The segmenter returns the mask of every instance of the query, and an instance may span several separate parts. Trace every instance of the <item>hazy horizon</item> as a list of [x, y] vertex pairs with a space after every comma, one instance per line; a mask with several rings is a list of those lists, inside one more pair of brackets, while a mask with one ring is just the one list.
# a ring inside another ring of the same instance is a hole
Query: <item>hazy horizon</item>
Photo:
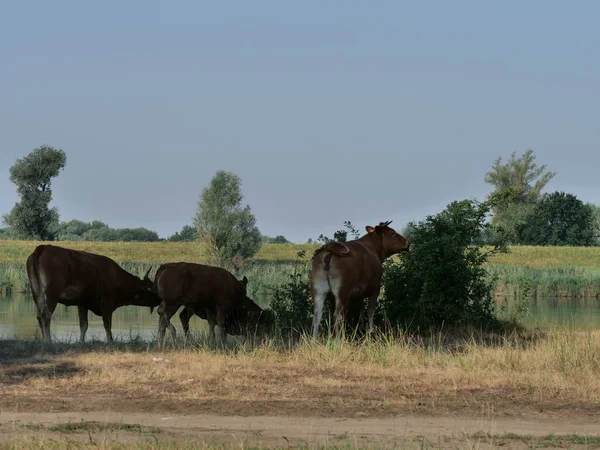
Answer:
[[0, 214], [8, 213], [18, 199], [15, 186], [8, 180], [10, 165], [44, 143], [66, 151], [68, 165], [53, 182], [53, 206], [57, 206], [62, 220], [100, 220], [114, 227], [146, 227], [166, 238], [192, 221], [201, 192], [218, 169], [235, 171], [243, 180], [244, 203], [251, 206], [263, 235], [283, 235], [295, 243], [334, 233], [347, 219], [360, 229], [387, 219], [399, 230], [408, 222], [439, 212], [451, 201], [485, 197], [492, 189], [483, 179], [496, 158], [534, 149], [538, 163], [557, 173], [545, 190], [571, 192], [584, 202], [600, 203], [600, 192], [595, 181], [600, 155], [600, 128], [598, 124], [600, 61], [596, 54], [600, 44], [599, 3], [505, 2], [500, 5], [471, 2], [412, 4], [386, 1], [371, 5], [348, 2], [287, 4], [275, 2], [213, 4], [147, 1], [89, 3], [63, 2], [4, 2], [0, 22], [3, 99], [0, 103]]

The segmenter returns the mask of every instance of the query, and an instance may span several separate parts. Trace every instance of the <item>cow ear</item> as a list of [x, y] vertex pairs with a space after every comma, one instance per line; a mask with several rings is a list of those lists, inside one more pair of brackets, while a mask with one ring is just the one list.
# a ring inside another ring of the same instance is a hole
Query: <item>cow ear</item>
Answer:
[[245, 285], [243, 286], [247, 286], [248, 282], [248, 280], [246, 276], [244, 276], [242, 280], [242, 283]]
[[376, 229], [374, 227], [370, 226], [366, 226], [366, 230], [368, 233], [372, 233], [376, 231]]

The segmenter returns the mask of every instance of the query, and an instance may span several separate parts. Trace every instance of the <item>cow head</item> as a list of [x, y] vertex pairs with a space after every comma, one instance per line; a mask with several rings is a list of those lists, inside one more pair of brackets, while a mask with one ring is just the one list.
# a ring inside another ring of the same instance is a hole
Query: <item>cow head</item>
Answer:
[[274, 314], [269, 310], [264, 310], [257, 305], [253, 300], [246, 296], [245, 296], [240, 307], [232, 311], [231, 317], [226, 326], [227, 332], [235, 335], [243, 334], [247, 332], [252, 333], [260, 330], [264, 330], [274, 324]]
[[247, 295], [247, 290], [248, 280], [245, 275], [242, 280], [238, 280], [242, 289], [243, 294], [238, 297], [239, 301], [237, 308], [233, 309], [227, 318], [226, 329], [228, 333], [237, 335], [257, 331], [258, 328], [269, 326], [274, 318], [271, 311], [266, 311], [261, 308], [251, 299]]
[[409, 250], [409, 244], [406, 239], [392, 228], [388, 225], [393, 221], [388, 221], [386, 222], [382, 222], [375, 227], [367, 226], [366, 230], [368, 233], [378, 237], [381, 243], [382, 251], [386, 258], [394, 254]]
[[152, 266], [147, 270], [144, 276], [141, 280], [141, 288], [137, 290], [134, 294], [134, 300], [136, 305], [145, 306], [149, 306], [152, 314], [154, 307], [159, 306], [162, 300], [153, 289], [154, 285], [149, 276]]

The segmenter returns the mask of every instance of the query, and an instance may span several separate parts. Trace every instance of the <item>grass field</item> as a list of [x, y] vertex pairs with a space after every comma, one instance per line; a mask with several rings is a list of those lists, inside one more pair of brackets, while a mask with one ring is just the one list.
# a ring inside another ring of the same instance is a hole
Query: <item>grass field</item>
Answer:
[[[65, 241], [52, 244], [74, 249], [87, 251], [104, 255], [120, 262], [168, 262], [172, 261], [195, 262], [199, 263], [205, 261], [206, 255], [202, 244], [194, 242], [70, 242]], [[298, 250], [305, 250], [312, 252], [318, 246], [306, 244], [263, 244], [254, 259], [260, 261], [279, 262], [295, 260]], [[24, 263], [29, 254], [42, 242], [32, 241], [20, 241], [0, 240], [0, 262]]]
[[[68, 242], [55, 242], [55, 245], [102, 254], [120, 262], [159, 262], [174, 261], [201, 262], [205, 260], [206, 254], [201, 244], [196, 242]], [[490, 264], [510, 266], [526, 266], [536, 268], [545, 268], [572, 267], [594, 269], [600, 268], [600, 247], [552, 247], [512, 246], [509, 253], [495, 256], [490, 260]], [[298, 251], [304, 250], [311, 254], [319, 245], [313, 244], [263, 244], [254, 259], [263, 262], [287, 262], [295, 260]], [[41, 242], [33, 241], [20, 241], [0, 240], [0, 263], [5, 262], [24, 263], [27, 257]]]
[[53, 432], [40, 428], [36, 434], [54, 437], [26, 437], [14, 438], [6, 442], [0, 442], [0, 450], [21, 450], [30, 449], [59, 450], [68, 449], [72, 450], [85, 449], [116, 450], [217, 450], [235, 449], [250, 450], [278, 449], [283, 450], [355, 450], [370, 449], [421, 450], [462, 449], [466, 450], [501, 449], [573, 449], [597, 449], [600, 445], [600, 436], [595, 435], [577, 434], [557, 435], [553, 433], [543, 436], [522, 435], [512, 433], [494, 434], [480, 433], [468, 434], [464, 433], [454, 437], [445, 436], [436, 438], [423, 436], [398, 438], [387, 446], [380, 443], [370, 444], [366, 436], [339, 435], [330, 437], [329, 442], [311, 445], [304, 442], [291, 446], [282, 437], [280, 445], [268, 445], [258, 436], [254, 436], [251, 429], [245, 438], [237, 441], [218, 433], [205, 441], [188, 437], [178, 440], [170, 436], [165, 438], [160, 434], [143, 432], [137, 433], [130, 433], [123, 439], [123, 431], [107, 430], [99, 433], [82, 429], [79, 434]]
[[[565, 296], [594, 297], [600, 295], [600, 247], [547, 247], [513, 246], [509, 253], [494, 256], [490, 261], [488, 271], [499, 278], [497, 294], [517, 295], [527, 289], [531, 296]], [[153, 274], [161, 263], [173, 261], [206, 262], [205, 252], [200, 243], [170, 243], [166, 242], [148, 243], [94, 242], [60, 242], [56, 244], [79, 250], [84, 250], [108, 256], [120, 263], [127, 270], [140, 276], [151, 266]], [[243, 272], [250, 280], [251, 294], [262, 293], [268, 286], [282, 283], [286, 279], [299, 250], [305, 250], [308, 258], [318, 246], [306, 244], [264, 244], [253, 260]], [[27, 257], [40, 242], [31, 241], [0, 241], [0, 292], [22, 292], [28, 290], [28, 282], [24, 264]]]
[[[139, 448], [149, 435], [153, 435], [151, 448], [181, 448], [161, 426], [148, 423], [147, 417], [180, 417], [197, 414], [210, 414], [223, 417], [268, 416], [274, 418], [366, 418], [383, 420], [404, 414], [419, 416], [465, 418], [475, 421], [482, 417], [513, 417], [516, 424], [524, 417], [553, 420], [585, 420], [600, 413], [600, 331], [569, 332], [560, 330], [543, 333], [451, 336], [440, 334], [428, 339], [401, 335], [351, 343], [329, 339], [318, 342], [306, 339], [292, 345], [273, 339], [254, 346], [235, 340], [227, 350], [216, 351], [208, 347], [202, 338], [187, 344], [180, 342], [162, 349], [140, 341], [120, 342], [110, 345], [98, 342], [86, 346], [58, 344], [48, 347], [37, 341], [0, 340], [0, 410], [7, 411], [50, 413], [48, 417], [76, 411], [115, 411], [140, 419], [127, 425], [111, 422], [64, 423], [52, 425], [26, 423], [18, 425], [23, 431], [14, 433], [13, 448], [25, 448], [29, 445], [45, 445], [43, 439], [56, 438], [52, 433], [60, 433], [60, 443], [79, 437], [80, 442], [110, 443], [106, 448]], [[490, 442], [514, 448], [511, 439], [529, 439], [532, 444], [545, 442], [544, 447], [589, 448], [600, 444], [596, 436], [550, 437], [554, 430], [549, 429], [543, 437], [462, 435], [463, 443], [452, 448], [487, 448], [468, 444]], [[103, 442], [102, 433], [113, 436], [117, 433], [134, 433], [139, 439], [118, 447], [110, 440]], [[198, 443], [188, 434], [183, 448], [232, 448], [224, 442]], [[333, 440], [331, 444], [311, 448], [367, 448], [358, 440]], [[254, 440], [242, 445], [238, 442], [235, 448], [265, 448]], [[434, 441], [422, 448], [448, 448]], [[29, 441], [20, 435], [33, 432], [36, 437]], [[256, 431], [248, 436], [267, 438]], [[411, 444], [397, 448], [415, 448]]]
[[154, 344], [136, 340], [109, 345], [99, 342], [86, 345], [55, 344], [51, 354], [39, 354], [43, 344], [38, 341], [2, 341], [0, 379], [3, 389], [0, 406], [6, 409], [17, 403], [25, 410], [30, 405], [40, 411], [58, 411], [76, 408], [87, 391], [96, 393], [99, 410], [108, 400], [121, 411], [135, 410], [143, 405], [143, 411], [173, 412], [201, 408], [206, 413], [231, 414], [269, 414], [312, 415], [334, 410], [338, 417], [352, 416], [359, 410], [370, 416], [389, 416], [406, 407], [425, 412], [459, 409], [476, 414], [483, 407], [553, 409], [567, 408], [598, 409], [600, 402], [600, 331], [572, 331], [557, 330], [548, 332], [527, 332], [493, 335], [474, 332], [458, 336], [439, 333], [429, 339], [406, 335], [381, 337], [357, 342], [329, 339], [319, 342], [306, 338], [294, 343], [272, 337], [254, 344], [230, 338], [228, 350], [215, 351], [202, 335], [187, 343], [179, 341], [160, 349]]

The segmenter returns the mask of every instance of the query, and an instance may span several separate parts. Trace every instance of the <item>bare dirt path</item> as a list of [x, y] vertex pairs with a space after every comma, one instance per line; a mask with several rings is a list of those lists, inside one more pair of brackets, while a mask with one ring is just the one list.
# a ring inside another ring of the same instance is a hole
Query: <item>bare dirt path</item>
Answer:
[[[418, 437], [425, 437], [432, 442], [455, 443], [462, 439], [472, 439], [473, 435], [493, 436], [499, 439], [508, 434], [533, 437], [571, 435], [587, 436], [600, 434], [600, 420], [555, 418], [543, 417], [532, 419], [524, 419], [519, 417], [483, 419], [445, 416], [433, 417], [409, 415], [384, 418], [344, 418], [263, 416], [176, 415], [148, 413], [86, 412], [31, 413], [1, 412], [0, 417], [0, 437], [5, 440], [17, 436], [27, 435], [51, 437], [64, 432], [49, 430], [53, 427], [82, 423], [139, 425], [150, 433], [158, 433], [163, 437], [208, 440], [221, 439], [232, 442], [260, 442], [267, 445], [275, 445], [304, 443], [315, 444], [349, 442], [379, 445], [387, 445], [399, 442], [408, 442]], [[128, 439], [127, 431], [120, 430], [120, 439]], [[520, 447], [513, 441], [509, 448]], [[83, 436], [88, 439], [88, 432]]]

